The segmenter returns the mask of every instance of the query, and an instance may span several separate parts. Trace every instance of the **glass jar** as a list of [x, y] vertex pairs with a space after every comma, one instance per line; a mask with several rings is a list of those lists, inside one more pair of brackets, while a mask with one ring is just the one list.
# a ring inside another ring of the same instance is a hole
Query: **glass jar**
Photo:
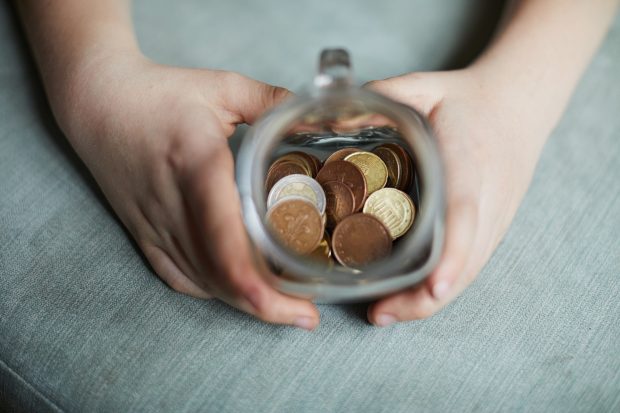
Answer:
[[[437, 263], [443, 247], [445, 203], [442, 165], [434, 136], [426, 118], [416, 110], [353, 84], [349, 54], [344, 49], [327, 49], [320, 54], [319, 71], [310, 90], [285, 101], [249, 128], [242, 141], [237, 160], [237, 178], [246, 228], [255, 248], [258, 266], [268, 280], [280, 291], [324, 303], [359, 301], [373, 299], [419, 283], [430, 273]], [[406, 149], [412, 160], [414, 177], [408, 193], [413, 201], [416, 211], [413, 226], [403, 237], [395, 241], [391, 255], [385, 259], [358, 270], [337, 265], [330, 265], [296, 255], [278, 242], [265, 219], [267, 211], [267, 197], [265, 183], [268, 167], [277, 157], [291, 151], [300, 150], [313, 154], [322, 160], [338, 148], [354, 146], [367, 150], [385, 143], [398, 143]]]

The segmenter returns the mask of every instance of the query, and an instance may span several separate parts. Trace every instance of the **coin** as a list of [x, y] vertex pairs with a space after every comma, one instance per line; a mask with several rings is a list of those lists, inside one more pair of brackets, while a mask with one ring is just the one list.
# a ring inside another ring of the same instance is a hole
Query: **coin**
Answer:
[[333, 161], [340, 160], [344, 160], [345, 157], [355, 152], [359, 152], [359, 149], [354, 147], [347, 147], [349, 148], [344, 148], [336, 151], [331, 154], [325, 161], [324, 164], [326, 164]]
[[266, 218], [270, 224], [275, 235], [284, 246], [299, 254], [303, 255], [308, 254], [315, 250], [323, 237], [324, 229], [321, 216], [315, 206], [304, 198], [298, 198], [288, 197], [274, 204], [272, 208], [268, 210]]
[[321, 168], [322, 167], [322, 163], [319, 158], [311, 154], [307, 153], [305, 153], [305, 154], [311, 162], [313, 166], [313, 173], [312, 177], [316, 177], [316, 175]]
[[353, 268], [359, 268], [389, 256], [392, 246], [392, 240], [388, 231], [382, 223], [374, 216], [362, 213], [359, 213], [349, 216], [342, 220], [335, 228], [332, 235], [332, 251], [334, 256], [342, 265]]
[[332, 228], [343, 219], [354, 212], [355, 204], [355, 197], [351, 189], [344, 183], [337, 181], [327, 181], [322, 184], [326, 200], [326, 214], [327, 220], [326, 224], [328, 228]]
[[386, 166], [388, 171], [388, 180], [387, 185], [391, 187], [397, 187], [400, 182], [402, 178], [402, 167], [401, 162], [397, 154], [391, 149], [387, 147], [379, 147], [372, 151], [383, 160]]
[[327, 264], [331, 264], [331, 258], [332, 254], [331, 247], [331, 240], [329, 235], [326, 230], [322, 239], [316, 249], [311, 252], [310, 257]]
[[392, 238], [395, 239], [405, 234], [411, 228], [415, 214], [415, 208], [413, 203], [407, 194], [395, 188], [384, 188], [375, 192], [369, 196], [364, 205], [363, 212], [374, 216], [382, 222], [388, 230]]
[[295, 151], [297, 152], [291, 152], [281, 156], [275, 161], [272, 163], [271, 167], [283, 162], [293, 162], [303, 167], [306, 172], [306, 175], [313, 176], [317, 173], [314, 169], [314, 164], [311, 159], [305, 153]]
[[315, 177], [317, 173], [321, 166], [320, 160], [315, 156], [311, 154], [305, 152], [299, 151], [293, 151], [282, 156], [277, 160], [291, 160], [303, 163], [308, 169], [311, 177]]
[[395, 188], [406, 192], [410, 189], [413, 179], [413, 164], [411, 158], [408, 153], [401, 145], [394, 143], [386, 143], [376, 148], [375, 150], [379, 148], [386, 148], [390, 149], [395, 153], [396, 153], [400, 160], [402, 169], [401, 170], [402, 172], [400, 181], [395, 186]]
[[268, 171], [265, 186], [267, 192], [269, 192], [275, 184], [279, 180], [284, 177], [293, 174], [306, 174], [307, 171], [301, 166], [295, 162], [287, 161], [276, 163], [271, 166]]
[[282, 199], [292, 196], [299, 196], [308, 200], [314, 204], [322, 216], [325, 212], [326, 206], [326, 196], [323, 189], [316, 180], [308, 176], [301, 174], [294, 174], [284, 177], [275, 183], [268, 195], [267, 202], [267, 209], [271, 208], [275, 203]]
[[316, 180], [321, 184], [331, 181], [338, 181], [346, 184], [353, 193], [355, 200], [354, 212], [358, 210], [362, 207], [367, 194], [367, 189], [365, 177], [361, 171], [357, 166], [350, 162], [340, 160], [336, 160], [328, 163], [325, 163], [317, 175]]
[[345, 157], [345, 160], [354, 164], [362, 171], [366, 180], [368, 195], [384, 187], [387, 181], [388, 175], [388, 171], [387, 167], [380, 157], [373, 153], [364, 151], [358, 151]]

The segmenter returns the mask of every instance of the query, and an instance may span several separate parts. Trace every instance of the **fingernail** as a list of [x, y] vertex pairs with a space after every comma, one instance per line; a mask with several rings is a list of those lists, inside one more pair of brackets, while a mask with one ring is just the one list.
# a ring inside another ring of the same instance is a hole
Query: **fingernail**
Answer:
[[396, 322], [397, 321], [396, 317], [390, 314], [381, 314], [376, 317], [376, 325], [380, 327], [385, 327], [390, 325]]
[[440, 300], [446, 297], [450, 290], [450, 284], [444, 281], [442, 281], [435, 284], [432, 289], [432, 295], [433, 295], [435, 299]]
[[315, 326], [315, 321], [310, 317], [304, 316], [300, 316], [294, 320], [294, 325], [297, 327], [310, 331], [314, 330]]

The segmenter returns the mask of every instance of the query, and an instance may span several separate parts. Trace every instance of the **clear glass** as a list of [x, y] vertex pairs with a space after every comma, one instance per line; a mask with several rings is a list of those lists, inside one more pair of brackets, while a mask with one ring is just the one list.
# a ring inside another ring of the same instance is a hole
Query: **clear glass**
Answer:
[[[249, 129], [241, 145], [237, 165], [237, 176], [246, 226], [257, 253], [257, 261], [266, 277], [279, 289], [289, 294], [311, 298], [320, 302], [356, 301], [374, 298], [415, 284], [425, 278], [437, 263], [443, 242], [444, 198], [442, 167], [432, 132], [423, 116], [410, 108], [352, 84], [348, 53], [340, 49], [324, 51], [321, 56], [319, 73], [315, 79], [315, 86], [307, 93], [299, 95], [280, 105]], [[388, 258], [372, 264], [360, 271], [336, 265], [332, 266], [292, 254], [275, 240], [265, 221], [266, 199], [264, 184], [268, 167], [280, 155], [295, 150], [300, 150], [314, 154], [322, 160], [337, 149], [352, 146], [367, 150], [388, 142], [398, 143], [408, 151], [413, 161], [415, 173], [409, 193], [416, 207], [416, 217], [412, 229], [394, 244], [393, 252]]]

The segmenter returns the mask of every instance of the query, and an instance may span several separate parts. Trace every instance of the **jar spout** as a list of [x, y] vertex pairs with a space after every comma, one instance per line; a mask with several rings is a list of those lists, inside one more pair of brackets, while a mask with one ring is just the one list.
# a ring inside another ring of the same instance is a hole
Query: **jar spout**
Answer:
[[314, 83], [317, 88], [325, 88], [337, 86], [350, 86], [352, 83], [352, 72], [350, 56], [347, 50], [340, 48], [335, 49], [325, 49], [320, 53], [318, 74], [315, 78]]

